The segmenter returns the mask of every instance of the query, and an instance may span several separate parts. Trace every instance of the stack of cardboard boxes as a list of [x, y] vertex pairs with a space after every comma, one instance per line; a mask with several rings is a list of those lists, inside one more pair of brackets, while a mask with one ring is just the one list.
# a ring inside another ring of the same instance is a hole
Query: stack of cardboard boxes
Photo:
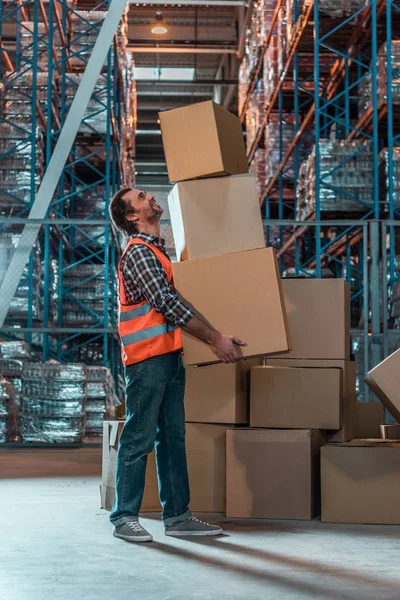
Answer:
[[[187, 458], [191, 491], [191, 510], [198, 512], [223, 512], [229, 517], [250, 518], [311, 519], [320, 514], [322, 501], [322, 521], [333, 522], [400, 523], [399, 493], [400, 443], [387, 440], [377, 441], [354, 439], [360, 431], [378, 433], [378, 422], [383, 419], [382, 406], [377, 403], [367, 407], [356, 406], [356, 367], [350, 356], [350, 288], [343, 279], [280, 279], [273, 249], [266, 249], [254, 177], [248, 174], [240, 123], [235, 117], [211, 101], [160, 114], [169, 178], [175, 185], [168, 200], [178, 262], [174, 264], [175, 285], [186, 302], [216, 330], [239, 337], [247, 343], [237, 364], [221, 364], [207, 345], [183, 332], [187, 380], [185, 401]], [[396, 353], [370, 373], [369, 384], [391, 413], [400, 421], [400, 353]], [[115, 459], [122, 422], [108, 422], [104, 427], [102, 506], [109, 509], [114, 497]], [[149, 456], [143, 512], [159, 510], [154, 455]], [[399, 436], [398, 426], [382, 426], [382, 437]]]
[[[400, 524], [400, 506], [398, 499], [400, 492], [400, 425], [381, 425], [380, 426], [381, 439], [355, 439], [347, 443], [323, 448], [321, 468], [322, 476], [322, 520], [328, 522], [386, 524]], [[400, 351], [397, 351], [368, 373], [366, 381], [371, 389], [395, 419], [400, 422]]]
[[236, 117], [211, 101], [163, 113], [160, 117], [165, 152], [170, 181], [175, 183], [168, 200], [177, 258], [174, 268], [175, 285], [187, 304], [194, 305], [196, 312], [213, 327], [223, 333], [237, 336], [247, 343], [240, 350], [244, 359], [236, 364], [213, 364], [218, 360], [208, 346], [184, 333], [184, 358], [187, 369], [187, 383], [185, 400], [187, 460], [191, 490], [191, 510], [205, 512], [225, 512], [226, 428], [249, 424], [249, 374], [252, 367], [262, 363], [262, 359], [245, 359], [289, 349], [279, 272], [273, 250], [266, 248], [255, 178], [247, 173], [247, 164], [240, 122]]
[[282, 356], [265, 358], [263, 366], [254, 367], [251, 372], [250, 397], [250, 428], [227, 431], [227, 516], [290, 519], [312, 519], [320, 513], [319, 473], [321, 448], [326, 442], [350, 440], [354, 435], [355, 393], [355, 365], [350, 359], [350, 292], [348, 284], [343, 280], [286, 279], [282, 280], [292, 350]]

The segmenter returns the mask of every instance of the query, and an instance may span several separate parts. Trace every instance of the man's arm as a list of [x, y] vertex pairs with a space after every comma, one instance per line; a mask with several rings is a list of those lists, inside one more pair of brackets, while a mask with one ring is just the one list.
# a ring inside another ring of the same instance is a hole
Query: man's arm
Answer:
[[236, 346], [245, 344], [233, 336], [226, 336], [210, 327], [195, 315], [191, 309], [180, 299], [168, 281], [166, 274], [160, 262], [156, 256], [147, 246], [141, 245], [133, 246], [127, 251], [122, 269], [128, 289], [130, 282], [139, 287], [148, 302], [167, 319], [202, 341], [210, 345], [212, 349], [219, 359], [224, 362], [236, 362], [239, 358]]

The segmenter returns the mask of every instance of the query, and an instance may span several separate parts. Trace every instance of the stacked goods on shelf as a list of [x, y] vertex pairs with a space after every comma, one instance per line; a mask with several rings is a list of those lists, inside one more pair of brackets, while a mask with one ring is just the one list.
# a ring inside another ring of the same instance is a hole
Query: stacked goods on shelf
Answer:
[[0, 342], [0, 374], [13, 385], [17, 402], [19, 404], [22, 388], [22, 377], [23, 363], [31, 357], [30, 349], [26, 342], [18, 341], [8, 341], [6, 342]]
[[[86, 109], [84, 117], [81, 122], [78, 130], [78, 134], [89, 133], [87, 134], [106, 135], [109, 124], [107, 118], [107, 104], [112, 101], [112, 86], [109, 93], [108, 86], [107, 75], [101, 74], [95, 84], [93, 93]], [[66, 77], [66, 99], [67, 107], [71, 105], [84, 73], [76, 72], [78, 73], [68, 73]]]
[[387, 44], [385, 43], [380, 49], [378, 55], [378, 90], [379, 102], [382, 103], [387, 102], [388, 69], [390, 66], [391, 74], [391, 87], [392, 101], [395, 105], [400, 103], [400, 40], [391, 40], [391, 55], [387, 56]]
[[[48, 23], [46, 24], [41, 22], [35, 23], [31, 21], [23, 21], [20, 25], [20, 42], [22, 51], [21, 56], [21, 66], [25, 67], [34, 63], [41, 70], [46, 71], [49, 66], [49, 34]], [[59, 58], [61, 49], [61, 42], [60, 33], [57, 25], [54, 25], [52, 36], [53, 49]], [[54, 57], [52, 54], [51, 58], [54, 62]]]
[[[174, 268], [175, 285], [188, 304], [194, 303], [199, 315], [219, 331], [231, 332], [246, 341], [247, 345], [240, 349], [244, 358], [288, 349], [288, 343], [279, 276], [273, 250], [266, 248], [255, 178], [248, 174], [243, 139], [239, 120], [213, 102], [204, 103], [159, 114], [170, 181], [177, 182], [170, 194], [168, 200], [177, 258]], [[248, 373], [255, 362], [251, 359], [230, 365], [216, 364], [217, 358], [207, 345], [183, 333], [184, 359], [187, 366], [186, 412], [187, 424], [187, 451], [189, 475], [191, 483], [191, 509], [201, 511], [225, 511], [225, 431], [228, 425], [248, 424]], [[253, 317], [248, 315], [248, 297], [253, 301]]]
[[252, 145], [258, 129], [261, 126], [265, 110], [265, 94], [264, 83], [262, 79], [259, 79], [258, 81], [253, 95], [249, 101], [245, 116], [246, 130], [246, 150], [249, 151]]
[[[353, 141], [324, 139], [319, 142], [319, 177], [320, 181], [319, 200], [321, 213], [361, 213], [366, 212], [372, 207], [373, 185], [372, 150], [361, 141]], [[315, 147], [306, 162], [306, 167], [301, 169], [302, 180], [298, 185], [299, 192], [296, 196], [297, 212], [303, 220], [311, 216], [315, 209], [316, 203], [316, 185]]]
[[107, 13], [103, 11], [90, 10], [90, 11], [75, 10], [71, 12], [71, 25], [70, 42], [69, 47], [71, 55], [69, 60], [74, 68], [85, 68], [88, 61], [94, 45], [96, 41], [103, 21]]
[[400, 206], [400, 148], [392, 148], [392, 175], [391, 195], [389, 199], [389, 191], [390, 187], [389, 178], [389, 162], [388, 149], [384, 148], [379, 155], [379, 198], [382, 208], [387, 211], [390, 200], [393, 206]]
[[86, 416], [85, 421], [85, 435], [102, 435], [103, 431], [103, 422], [107, 416], [112, 416], [119, 401], [116, 395], [113, 379], [110, 371], [107, 367], [87, 366], [87, 399], [85, 409]]
[[[321, 465], [322, 487], [322, 522], [400, 524], [400, 510], [395, 499], [399, 491], [398, 476], [400, 465], [400, 444], [390, 441], [390, 427], [398, 428], [398, 426], [387, 426], [381, 425], [383, 440], [373, 439], [356, 439], [347, 443], [323, 448]], [[396, 351], [366, 374], [365, 381], [385, 407], [398, 422], [400, 418], [399, 370], [400, 362], [400, 350]], [[359, 406], [365, 433], [372, 433], [378, 438], [379, 424], [377, 419], [383, 419], [383, 408], [376, 401]]]
[[[278, 56], [281, 51], [279, 35], [272, 35], [270, 42], [265, 51], [263, 67], [263, 80], [264, 82], [266, 105], [268, 102], [275, 90], [279, 80], [278, 63]], [[246, 89], [243, 93], [246, 94]]]
[[[29, 314], [35, 319], [40, 319], [42, 315], [42, 291], [43, 271], [40, 256], [39, 245], [35, 243], [31, 256], [31, 264], [26, 265], [15, 295], [11, 302], [7, 317], [8, 319], [15, 323], [25, 322]], [[0, 285], [4, 278], [14, 252], [18, 244], [21, 235], [3, 231], [0, 234]]]
[[84, 364], [61, 364], [50, 361], [44, 364], [40, 363], [24, 362], [22, 377], [22, 389], [19, 420], [21, 440], [25, 442], [48, 443], [81, 442], [84, 434], [85, 420], [85, 407], [87, 391], [87, 372]]
[[227, 516], [290, 519], [311, 519], [319, 514], [319, 461], [320, 449], [326, 443], [350, 440], [354, 435], [355, 399], [355, 365], [350, 360], [350, 322], [349, 317], [350, 301], [349, 286], [344, 280], [282, 279], [292, 351], [279, 357], [266, 357], [263, 365], [251, 368], [250, 389], [250, 428], [227, 431]]
[[134, 66], [133, 55], [127, 50], [128, 44], [128, 7], [127, 7], [119, 29], [117, 33], [117, 42], [118, 64], [122, 80], [120, 109], [121, 115], [121, 130], [120, 153], [122, 168], [122, 179], [125, 186], [134, 187], [135, 183], [135, 170], [134, 161], [135, 135], [137, 119], [136, 83], [134, 79]]
[[100, 185], [90, 188], [78, 187], [76, 193], [80, 203], [75, 203], [75, 212], [74, 217], [78, 219], [86, 219], [89, 221], [88, 225], [79, 225], [75, 232], [75, 243], [89, 247], [96, 246], [104, 247], [106, 238], [104, 225], [90, 225], [90, 219], [100, 219], [104, 218], [106, 207], [106, 189], [105, 185]]
[[249, 171], [255, 176], [257, 184], [257, 191], [260, 201], [263, 199], [265, 186], [265, 150], [262, 148], [258, 148], [255, 153], [254, 158], [251, 164]]
[[[84, 263], [75, 265], [56, 271], [56, 278], [58, 281], [58, 285], [61, 285], [60, 280], [62, 280], [63, 293], [62, 316], [64, 325], [72, 327], [79, 325], [92, 325], [100, 323], [105, 319], [104, 314], [106, 303], [108, 304], [107, 318], [115, 309], [115, 300], [111, 282], [108, 282], [108, 288], [107, 293], [105, 290], [105, 276], [104, 265]], [[53, 297], [54, 313], [57, 314], [57, 297]]]
[[[294, 136], [294, 125], [281, 121], [278, 113], [272, 113], [269, 118], [269, 121], [265, 129], [265, 176], [267, 184], [274, 174], [278, 166], [286, 152]], [[285, 173], [289, 178], [294, 178], [294, 156], [292, 155], [286, 165]]]
[[14, 387], [9, 381], [0, 376], [0, 443], [11, 442], [18, 440], [18, 407]]

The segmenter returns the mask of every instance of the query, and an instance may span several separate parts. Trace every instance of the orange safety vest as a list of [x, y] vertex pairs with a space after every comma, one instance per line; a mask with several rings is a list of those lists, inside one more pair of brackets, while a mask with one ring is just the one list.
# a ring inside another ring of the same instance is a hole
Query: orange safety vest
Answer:
[[150, 248], [157, 257], [166, 273], [168, 281], [174, 289], [172, 266], [171, 261], [155, 246], [139, 238], [132, 238], [127, 245], [122, 256], [118, 266], [119, 292], [119, 321], [118, 328], [121, 344], [122, 361], [125, 366], [140, 362], [153, 357], [182, 349], [182, 337], [180, 328], [174, 324], [166, 320], [162, 314], [158, 312], [145, 300], [136, 304], [128, 304], [121, 268], [122, 260], [128, 248], [133, 244], [141, 244]]

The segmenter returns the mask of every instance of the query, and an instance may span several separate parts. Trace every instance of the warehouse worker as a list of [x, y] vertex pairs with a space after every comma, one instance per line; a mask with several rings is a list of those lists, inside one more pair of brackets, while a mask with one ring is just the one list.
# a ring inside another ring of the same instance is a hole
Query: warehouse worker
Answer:
[[126, 422], [120, 437], [116, 473], [116, 495], [110, 519], [114, 526], [114, 536], [131, 542], [152, 541], [152, 535], [139, 524], [138, 517], [144, 491], [147, 457], [155, 445], [160, 497], [166, 536], [217, 535], [223, 533], [221, 528], [201, 521], [192, 516], [189, 510], [189, 485], [186, 460], [184, 403], [185, 369], [183, 365], [181, 328], [211, 346], [218, 359], [228, 364], [239, 359], [238, 346], [245, 345], [237, 338], [219, 333], [200, 320], [176, 294], [173, 283], [172, 266], [159, 232], [160, 221], [163, 210], [156, 202], [153, 195], [136, 189], [123, 188], [113, 198], [110, 204], [110, 215], [115, 227], [129, 239], [118, 267], [120, 312], [119, 327], [126, 384]]

